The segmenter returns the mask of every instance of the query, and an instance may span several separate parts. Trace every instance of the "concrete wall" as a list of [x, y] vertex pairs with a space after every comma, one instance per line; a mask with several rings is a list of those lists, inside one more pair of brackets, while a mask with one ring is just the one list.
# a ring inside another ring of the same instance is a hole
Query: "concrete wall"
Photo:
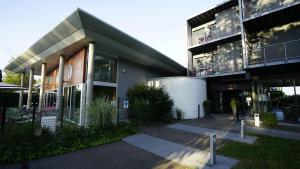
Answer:
[[145, 69], [143, 66], [127, 61], [123, 59], [118, 59], [118, 63], [117, 67], [118, 71], [117, 76], [117, 97], [126, 97], [127, 93], [127, 90], [135, 85], [135, 84], [143, 82], [150, 78], [162, 77], [167, 76], [167, 75], [160, 73], [155, 72], [150, 70]]
[[184, 111], [183, 118], [186, 119], [193, 119], [198, 118], [198, 105], [200, 105], [200, 107], [199, 118], [200, 118], [204, 117], [203, 102], [203, 101], [207, 99], [206, 81], [202, 79], [197, 78], [183, 77], [169, 77], [165, 78], [149, 79], [148, 82], [152, 82], [153, 83], [155, 87], [163, 87], [170, 97], [174, 102], [174, 105], [172, 109], [172, 113], [174, 118], [176, 118], [176, 113], [175, 109], [178, 108]]

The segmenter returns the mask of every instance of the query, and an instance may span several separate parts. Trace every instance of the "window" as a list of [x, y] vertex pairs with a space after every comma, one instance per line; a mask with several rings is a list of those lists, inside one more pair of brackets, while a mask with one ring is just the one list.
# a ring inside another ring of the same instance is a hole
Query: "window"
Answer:
[[160, 87], [160, 81], [156, 80], [158, 81], [155, 81], [155, 87], [158, 88]]
[[154, 82], [153, 81], [149, 81], [148, 83], [148, 87], [153, 87], [154, 86]]
[[64, 87], [64, 103], [64, 119], [73, 122], [79, 123], [80, 109], [80, 104], [81, 90], [79, 85], [74, 86]]
[[116, 60], [112, 58], [96, 54], [95, 58], [94, 67], [94, 80], [97, 81], [113, 83], [116, 83], [116, 71], [117, 67]]

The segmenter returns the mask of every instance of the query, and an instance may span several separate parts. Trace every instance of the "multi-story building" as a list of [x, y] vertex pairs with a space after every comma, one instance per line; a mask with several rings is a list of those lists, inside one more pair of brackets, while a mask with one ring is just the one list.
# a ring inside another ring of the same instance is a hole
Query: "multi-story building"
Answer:
[[214, 112], [230, 112], [230, 99], [235, 98], [241, 102], [242, 111], [246, 113], [273, 111], [281, 112], [285, 109], [299, 105], [300, 99], [300, 21], [300, 0], [228, 0], [217, 6], [187, 20], [187, 34], [188, 76], [204, 77], [207, 81], [207, 94], [209, 99], [213, 102]]
[[[87, 114], [86, 108], [90, 105], [92, 100], [104, 95], [117, 105], [118, 111], [118, 120], [127, 119], [126, 102], [127, 90], [137, 83], [143, 83], [146, 79], [153, 78], [175, 76], [181, 76], [185, 74], [186, 69], [176, 62], [145, 44], [80, 9], [78, 9], [69, 16], [48, 33], [36, 42], [27, 50], [6, 66], [6, 69], [24, 75], [26, 72], [30, 74], [28, 90], [27, 107], [30, 110], [32, 101], [33, 79], [34, 75], [38, 75], [41, 77], [39, 97], [39, 110], [44, 111], [51, 109], [62, 111], [59, 113], [55, 112], [58, 120], [62, 118], [74, 123], [81, 125], [87, 125]], [[19, 106], [24, 105], [23, 92], [20, 92]]]

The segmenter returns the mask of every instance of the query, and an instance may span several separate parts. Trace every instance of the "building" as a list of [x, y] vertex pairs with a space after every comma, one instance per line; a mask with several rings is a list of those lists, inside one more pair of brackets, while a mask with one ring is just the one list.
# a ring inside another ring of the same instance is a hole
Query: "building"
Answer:
[[241, 104], [242, 113], [252, 113], [272, 111], [277, 112], [282, 112], [290, 108], [299, 107], [300, 103], [300, 29], [300, 0], [228, 0], [217, 6], [187, 20], [187, 34], [188, 76], [204, 77], [207, 82], [207, 96], [213, 103], [214, 112], [219, 113], [227, 113], [231, 112], [230, 105], [230, 100], [234, 98], [238, 99]]
[[[32, 93], [32, 86], [33, 76], [37, 75], [41, 76], [41, 82], [39, 96], [39, 110], [49, 110], [53, 109], [60, 110], [57, 116], [58, 120], [60, 120], [62, 112], [65, 119], [81, 125], [85, 125], [87, 120], [86, 111], [86, 107], [91, 104], [92, 99], [104, 95], [110, 99], [118, 105], [119, 114], [119, 119], [126, 119], [127, 115], [123, 108], [123, 103], [126, 99], [127, 89], [139, 82], [142, 82], [149, 78], [185, 75], [186, 68], [150, 47], [80, 9], [78, 9], [69, 16], [48, 33], [35, 43], [27, 50], [13, 61], [7, 65], [5, 69], [22, 74], [29, 73], [30, 77], [27, 104], [27, 108], [31, 109]], [[23, 103], [23, 92], [20, 92], [20, 107]], [[22, 82], [21, 86], [25, 87]]]

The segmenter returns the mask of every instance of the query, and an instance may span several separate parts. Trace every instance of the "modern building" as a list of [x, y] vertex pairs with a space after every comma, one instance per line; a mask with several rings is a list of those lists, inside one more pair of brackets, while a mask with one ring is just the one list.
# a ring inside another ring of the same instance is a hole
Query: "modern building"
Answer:
[[[27, 108], [31, 108], [33, 79], [34, 75], [40, 75], [41, 81], [39, 96], [39, 110], [56, 109], [63, 110], [64, 118], [70, 121], [81, 125], [85, 125], [87, 120], [86, 111], [86, 107], [91, 104], [92, 99], [103, 95], [107, 97], [118, 105], [119, 115], [120, 120], [127, 118], [126, 111], [122, 108], [124, 100], [126, 100], [127, 89], [139, 82], [143, 82], [147, 79], [152, 78], [172, 76], [184, 76], [187, 69], [159, 52], [130, 36], [80, 9], [78, 9], [69, 16], [48, 33], [35, 43], [27, 50], [13, 61], [7, 65], [5, 69], [18, 73], [22, 73], [23, 77], [25, 73], [30, 73], [30, 82], [28, 88]], [[21, 98], [20, 105], [23, 105], [23, 92], [20, 93]], [[21, 87], [27, 87], [22, 82]], [[57, 118], [62, 117], [58, 113]]]
[[300, 0], [228, 0], [217, 6], [187, 20], [187, 36], [188, 76], [203, 77], [207, 82], [207, 96], [213, 103], [214, 112], [219, 113], [226, 113], [231, 112], [230, 107], [230, 101], [233, 97], [239, 100], [244, 113], [253, 113], [271, 111], [278, 112], [282, 112], [289, 108], [300, 107], [300, 17], [299, 13], [300, 9]]

